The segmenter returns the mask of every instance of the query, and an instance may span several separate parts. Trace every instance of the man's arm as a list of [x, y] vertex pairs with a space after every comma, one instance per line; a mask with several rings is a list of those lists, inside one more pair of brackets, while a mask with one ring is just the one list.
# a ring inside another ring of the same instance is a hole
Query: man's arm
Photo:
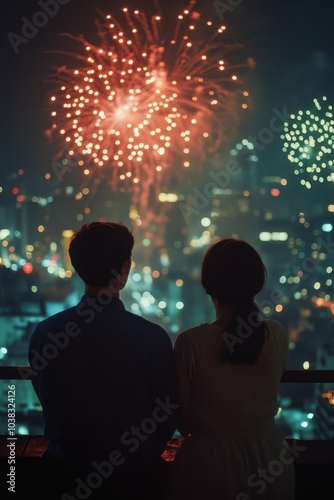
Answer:
[[163, 452], [168, 441], [173, 435], [177, 428], [179, 406], [177, 384], [174, 355], [172, 343], [168, 335], [164, 330], [159, 328], [161, 330], [155, 334], [152, 349], [152, 372], [151, 377], [152, 389], [155, 405], [153, 412], [153, 417], [157, 423], [157, 434], [158, 440], [161, 444], [161, 453]]

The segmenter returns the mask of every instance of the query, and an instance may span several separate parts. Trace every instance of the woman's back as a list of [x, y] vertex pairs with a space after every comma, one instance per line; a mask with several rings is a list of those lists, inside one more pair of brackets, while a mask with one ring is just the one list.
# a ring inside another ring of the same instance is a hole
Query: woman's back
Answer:
[[294, 469], [288, 446], [281, 431], [275, 423], [274, 417], [277, 412], [277, 397], [281, 376], [286, 367], [288, 346], [285, 330], [278, 321], [266, 320], [268, 334], [258, 359], [254, 365], [236, 364], [221, 360], [223, 337], [221, 327], [205, 323], [181, 333], [175, 342], [175, 351], [181, 402], [181, 417], [179, 429], [185, 438], [173, 465], [169, 500], [248, 500], [260, 494], [261, 500], [294, 500]]
[[255, 300], [256, 295], [262, 290], [266, 276], [266, 269], [257, 251], [245, 241], [229, 238], [218, 241], [208, 249], [203, 259], [201, 280], [203, 288], [212, 299], [217, 319], [211, 324], [205, 323], [180, 333], [174, 347], [180, 399], [179, 430], [185, 438], [173, 464], [170, 496], [170, 500], [249, 500], [259, 493], [261, 500], [294, 500], [294, 468], [288, 445], [275, 421], [280, 380], [287, 366], [288, 352], [288, 342], [284, 327], [277, 321], [263, 319]]
[[[268, 333], [258, 360], [254, 365], [242, 364], [232, 364], [228, 361], [222, 362], [220, 354], [224, 345], [223, 331], [220, 326], [205, 323], [181, 333], [177, 338], [174, 349], [177, 362], [178, 376], [182, 400], [189, 399], [189, 406], [181, 411], [183, 431], [187, 433], [200, 432], [223, 436], [242, 435], [252, 434], [272, 421], [277, 411], [277, 396], [281, 377], [286, 368], [288, 352], [288, 345], [286, 332], [279, 322], [270, 319], [265, 321]], [[191, 393], [187, 394], [183, 393], [184, 389]]]

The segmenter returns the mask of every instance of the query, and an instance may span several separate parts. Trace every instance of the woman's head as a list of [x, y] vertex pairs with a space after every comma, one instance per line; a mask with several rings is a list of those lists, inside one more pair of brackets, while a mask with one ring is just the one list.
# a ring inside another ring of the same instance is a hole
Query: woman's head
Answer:
[[[260, 292], [264, 285], [266, 276], [266, 269], [258, 253], [251, 245], [244, 241], [231, 238], [227, 238], [219, 241], [210, 247], [206, 252], [202, 265], [202, 286], [215, 302], [222, 306], [230, 306], [233, 313], [224, 332], [225, 345], [221, 353], [221, 359], [236, 364], [242, 363], [254, 364], [257, 360], [264, 344], [267, 333], [266, 325], [263, 321], [258, 307], [254, 301], [254, 297]], [[233, 342], [227, 342], [227, 338]], [[245, 328], [247, 333], [245, 337]]]
[[202, 286], [208, 294], [220, 304], [236, 305], [246, 303], [252, 303], [256, 295], [260, 292], [264, 285], [266, 277], [266, 269], [257, 251], [249, 244], [246, 241], [230, 238], [220, 240], [211, 246], [207, 251], [204, 257], [202, 265]]

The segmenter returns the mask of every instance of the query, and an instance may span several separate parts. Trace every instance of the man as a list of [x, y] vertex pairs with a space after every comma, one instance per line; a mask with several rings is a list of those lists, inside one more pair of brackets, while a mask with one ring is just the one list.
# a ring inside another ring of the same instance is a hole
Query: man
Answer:
[[29, 362], [34, 373], [32, 383], [42, 406], [45, 423], [45, 435], [49, 443], [45, 460], [68, 478], [62, 499], [103, 497], [105, 489], [118, 494], [112, 498], [162, 498], [162, 493], [155, 496], [153, 485], [159, 486], [163, 450], [176, 429], [177, 410], [176, 383], [172, 343], [166, 331], [159, 326], [126, 310], [119, 296], [128, 279], [134, 242], [133, 234], [123, 224], [108, 222], [94, 222], [83, 225], [71, 238], [69, 253], [73, 267], [85, 284], [85, 292], [77, 306], [62, 311], [39, 323], [32, 334], [29, 350]]

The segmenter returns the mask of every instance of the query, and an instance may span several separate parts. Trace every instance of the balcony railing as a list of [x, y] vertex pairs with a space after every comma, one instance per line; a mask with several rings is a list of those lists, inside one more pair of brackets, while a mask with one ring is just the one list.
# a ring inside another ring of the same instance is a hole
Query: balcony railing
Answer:
[[[288, 369], [283, 375], [281, 379], [281, 383], [334, 383], [334, 370], [298, 370]], [[27, 380], [32, 378], [32, 369], [28, 366], [0, 366], [0, 380]]]
[[[291, 444], [296, 443], [304, 450], [295, 460], [296, 482], [296, 493], [295, 500], [321, 500], [334, 497], [334, 486], [332, 480], [334, 468], [334, 441], [326, 439], [296, 440], [287, 439]], [[22, 498], [27, 498], [29, 489], [37, 487], [34, 482], [30, 487], [30, 478], [38, 477], [38, 461], [45, 451], [47, 444], [46, 438], [42, 435], [18, 435], [16, 443], [17, 449], [17, 462], [20, 467], [20, 472], [18, 486]], [[281, 383], [334, 383], [334, 370], [289, 370], [282, 375]], [[0, 366], [0, 380], [30, 380], [32, 376], [32, 369], [28, 366]], [[0, 434], [0, 470], [5, 476], [8, 467], [7, 460], [8, 455], [7, 436]], [[172, 462], [180, 445], [181, 439], [174, 438], [169, 441], [163, 456], [166, 462]]]

